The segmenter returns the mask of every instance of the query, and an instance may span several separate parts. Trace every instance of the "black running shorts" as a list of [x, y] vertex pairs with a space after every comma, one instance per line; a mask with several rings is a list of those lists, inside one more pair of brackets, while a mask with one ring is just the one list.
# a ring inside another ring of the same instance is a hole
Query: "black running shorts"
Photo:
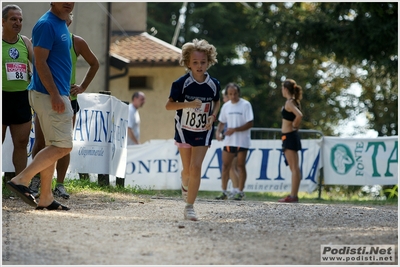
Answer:
[[17, 124], [23, 124], [31, 121], [32, 117], [32, 110], [29, 101], [28, 94], [28, 90], [24, 90], [26, 91], [10, 92], [2, 91], [2, 124], [7, 126]]
[[282, 148], [283, 150], [287, 149], [291, 150], [298, 151], [302, 149], [300, 137], [297, 130], [292, 132], [288, 133], [282, 133], [281, 140], [282, 138]]

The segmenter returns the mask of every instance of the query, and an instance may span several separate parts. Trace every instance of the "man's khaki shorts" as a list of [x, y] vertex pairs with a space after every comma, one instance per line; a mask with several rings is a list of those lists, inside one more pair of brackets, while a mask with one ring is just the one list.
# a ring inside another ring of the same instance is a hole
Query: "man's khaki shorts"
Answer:
[[73, 111], [71, 106], [71, 102], [68, 96], [61, 96], [63, 100], [65, 105], [65, 109], [64, 113], [58, 113], [52, 109], [52, 105], [50, 95], [41, 93], [34, 90], [29, 90], [29, 102], [39, 119], [41, 127], [44, 137], [46, 146], [51, 145], [62, 148], [72, 148], [73, 144], [72, 139], [72, 131], [73, 133], [72, 123]]

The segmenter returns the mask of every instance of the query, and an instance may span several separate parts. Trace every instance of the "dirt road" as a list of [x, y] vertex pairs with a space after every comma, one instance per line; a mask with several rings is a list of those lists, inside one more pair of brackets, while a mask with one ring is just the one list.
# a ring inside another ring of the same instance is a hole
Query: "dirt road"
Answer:
[[219, 265], [281, 265], [298, 264], [305, 265], [322, 265], [320, 255], [321, 245], [374, 245], [381, 244], [396, 245], [396, 260], [393, 264], [397, 265], [398, 223], [398, 206], [363, 206], [336, 204], [291, 204], [255, 201], [219, 201], [198, 199], [194, 206], [200, 220], [196, 222], [183, 220], [183, 201], [178, 198], [151, 199], [148, 195], [144, 197], [102, 193], [80, 193], [72, 195], [70, 200], [61, 201], [70, 207], [71, 211], [35, 211], [19, 199], [3, 199], [2, 208], [2, 261], [3, 265], [23, 265], [27, 264], [42, 265]]

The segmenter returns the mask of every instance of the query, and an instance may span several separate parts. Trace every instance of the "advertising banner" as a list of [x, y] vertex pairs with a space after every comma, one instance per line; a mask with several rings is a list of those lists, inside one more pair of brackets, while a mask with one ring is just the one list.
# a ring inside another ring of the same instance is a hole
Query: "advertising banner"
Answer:
[[[70, 164], [67, 175], [68, 178], [78, 177], [77, 173], [84, 173], [105, 174], [114, 175], [118, 177], [124, 177], [126, 165], [127, 145], [127, 135], [128, 105], [124, 103], [112, 96], [94, 93], [84, 93], [78, 95], [78, 102], [81, 110], [76, 114], [76, 120], [73, 133], [73, 148], [70, 154]], [[14, 172], [14, 167], [12, 163], [12, 156], [13, 146], [9, 129], [7, 129], [5, 141], [2, 146], [2, 172]], [[27, 149], [28, 165], [32, 160], [32, 148], [35, 137], [33, 120], [32, 124], [30, 138]]]
[[[9, 127], [7, 127], [5, 139], [3, 143], [1, 148], [2, 152], [2, 156], [1, 160], [2, 164], [2, 169], [1, 167], [2, 172], [14, 172], [15, 170], [12, 161], [12, 154], [14, 149], [13, 145], [10, 131]], [[31, 164], [30, 163], [32, 159], [32, 151], [35, 138], [34, 126], [34, 122], [32, 122], [29, 140], [27, 147], [27, 164]]]
[[[181, 177], [181, 161], [178, 149], [174, 144], [174, 140], [153, 140], [142, 145], [128, 146], [127, 166], [125, 180], [125, 185], [138, 186], [151, 189], [160, 190], [171, 189], [176, 190], [180, 189]], [[252, 140], [252, 145], [248, 153], [246, 163], [247, 177], [245, 191], [250, 192], [290, 192], [291, 186], [291, 173], [289, 167], [285, 165], [285, 159], [282, 153], [280, 140]], [[302, 140], [303, 149], [299, 152], [299, 163], [302, 175], [302, 179], [299, 191], [312, 192], [317, 186], [321, 163], [320, 158], [321, 140], [313, 140]], [[221, 141], [213, 140], [211, 146], [207, 152], [202, 166], [200, 190], [207, 191], [221, 191], [222, 154], [223, 142]]]
[[128, 105], [113, 96], [102, 94], [90, 93], [78, 94], [78, 101], [80, 109], [76, 115], [76, 119], [73, 134], [73, 148], [70, 154], [71, 156], [69, 172], [107, 174], [122, 177], [125, 175], [127, 148], [127, 135], [128, 109]]
[[324, 184], [347, 185], [394, 185], [398, 183], [398, 136], [391, 137], [363, 138], [323, 137], [323, 162]]

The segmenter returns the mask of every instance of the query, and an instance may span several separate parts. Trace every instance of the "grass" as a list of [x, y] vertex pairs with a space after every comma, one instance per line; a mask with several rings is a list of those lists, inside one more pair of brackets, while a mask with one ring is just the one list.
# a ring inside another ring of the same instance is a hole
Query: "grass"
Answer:
[[[68, 193], [73, 194], [84, 192], [88, 193], [93, 192], [119, 193], [126, 194], [145, 195], [157, 197], [172, 197], [177, 198], [181, 196], [181, 190], [153, 190], [153, 189], [128, 186], [124, 187], [118, 185], [116, 186], [102, 186], [95, 182], [91, 182], [90, 180], [82, 179], [71, 180], [66, 179], [64, 184]], [[398, 198], [388, 199], [382, 199], [365, 196], [359, 196], [356, 194], [349, 196], [343, 196], [340, 192], [330, 193], [323, 191], [321, 195], [321, 199], [318, 199], [318, 192], [316, 191], [310, 194], [300, 191], [299, 196], [301, 203], [319, 203], [332, 204], [336, 203], [345, 204], [368, 205], [398, 205]], [[246, 192], [246, 200], [259, 201], [268, 201], [275, 202], [279, 199], [286, 196], [289, 192]], [[199, 191], [197, 198], [213, 200], [221, 191]], [[3, 184], [2, 190], [3, 198], [13, 195]], [[53, 189], [57, 181], [53, 178]]]

